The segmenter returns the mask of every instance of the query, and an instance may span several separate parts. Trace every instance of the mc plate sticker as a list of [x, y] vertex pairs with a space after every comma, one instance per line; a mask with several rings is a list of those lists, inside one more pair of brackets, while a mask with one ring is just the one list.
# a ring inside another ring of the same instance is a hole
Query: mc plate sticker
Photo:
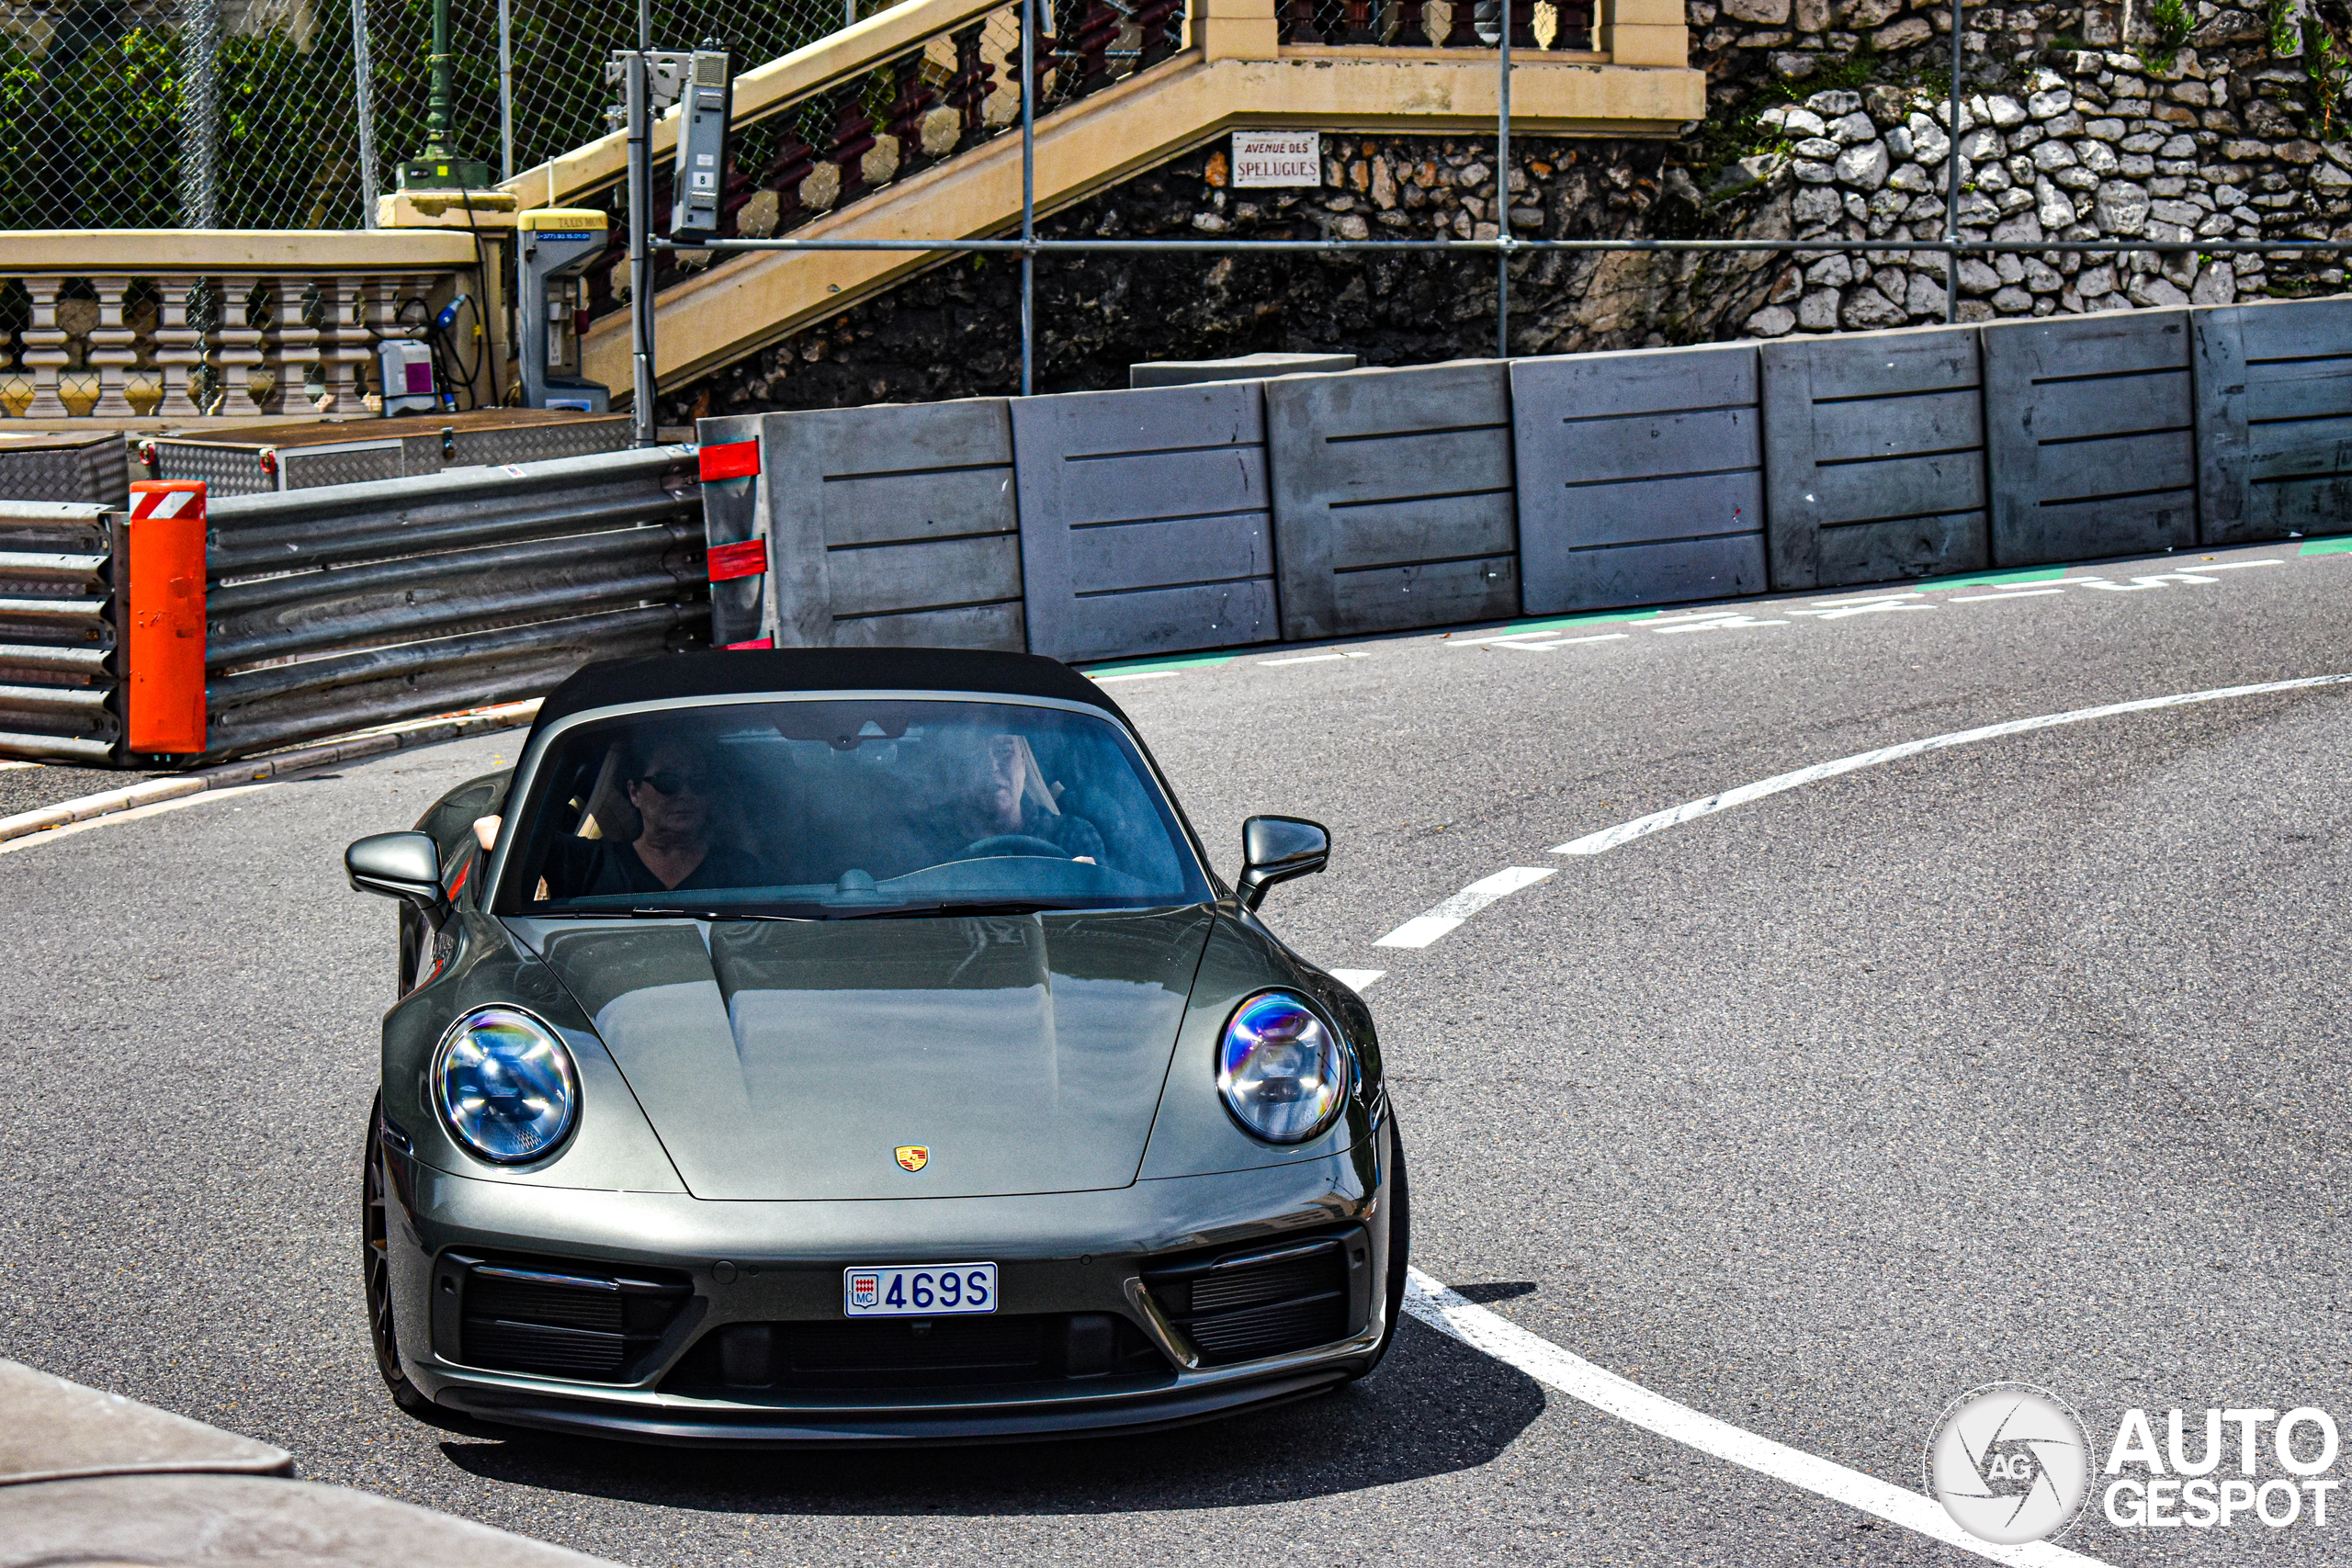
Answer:
[[844, 1270], [844, 1313], [849, 1317], [927, 1317], [994, 1313], [996, 1309], [997, 1266], [991, 1262], [852, 1268]]

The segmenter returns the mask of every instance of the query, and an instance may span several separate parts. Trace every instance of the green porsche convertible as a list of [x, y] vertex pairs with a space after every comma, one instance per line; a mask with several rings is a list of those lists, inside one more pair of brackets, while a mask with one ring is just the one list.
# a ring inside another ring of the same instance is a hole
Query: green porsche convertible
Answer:
[[411, 830], [361, 839], [345, 854], [352, 886], [400, 900], [400, 998], [384, 1019], [380, 1093], [366, 1139], [365, 1282], [379, 1369], [401, 1406], [613, 1438], [694, 1444], [961, 1442], [1169, 1426], [1306, 1395], [1373, 1371], [1396, 1330], [1409, 1241], [1406, 1170], [1371, 1017], [1358, 995], [1288, 948], [1255, 913], [1272, 884], [1325, 868], [1325, 830], [1295, 818], [1251, 818], [1237, 884], [1221, 883], [1131, 724], [1095, 683], [1043, 657], [923, 649], [695, 652], [585, 666], [545, 700], [514, 767], [452, 790]]

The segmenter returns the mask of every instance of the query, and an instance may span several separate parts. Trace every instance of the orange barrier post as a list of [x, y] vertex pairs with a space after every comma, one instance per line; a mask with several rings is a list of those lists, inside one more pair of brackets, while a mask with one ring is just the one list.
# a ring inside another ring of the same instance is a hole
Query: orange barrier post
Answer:
[[206, 486], [202, 480], [140, 480], [132, 482], [125, 581], [118, 586], [125, 597], [123, 667], [127, 749], [133, 753], [165, 755], [201, 754], [206, 741], [205, 642], [206, 629]]

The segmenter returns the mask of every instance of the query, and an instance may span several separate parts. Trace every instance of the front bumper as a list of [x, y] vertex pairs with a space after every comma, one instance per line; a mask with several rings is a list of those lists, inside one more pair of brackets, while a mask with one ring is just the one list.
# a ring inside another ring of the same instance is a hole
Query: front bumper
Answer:
[[[731, 1445], [981, 1442], [1171, 1426], [1310, 1394], [1367, 1371], [1386, 1337], [1387, 1228], [1380, 1205], [1386, 1162], [1363, 1148], [1272, 1169], [1138, 1182], [1120, 1190], [1020, 1197], [839, 1202], [708, 1202], [680, 1195], [556, 1190], [469, 1179], [396, 1158], [393, 1186], [401, 1213], [390, 1236], [395, 1328], [407, 1376], [438, 1404], [490, 1421], [639, 1441]], [[999, 1264], [1001, 1310], [1007, 1314], [1116, 1314], [1165, 1353], [1167, 1365], [1096, 1376], [961, 1386], [764, 1390], [741, 1397], [677, 1388], [679, 1364], [698, 1342], [732, 1324], [841, 1321], [842, 1270], [847, 1267], [987, 1258]], [[501, 1254], [684, 1272], [694, 1293], [627, 1382], [591, 1382], [466, 1366], [433, 1310], [437, 1286], [447, 1291], [447, 1256]], [[1154, 1261], [1210, 1247], [1265, 1244], [1338, 1230], [1364, 1238], [1371, 1253], [1368, 1285], [1342, 1339], [1227, 1365], [1204, 1365], [1141, 1283]], [[1384, 1125], [1370, 1143], [1385, 1152], [1390, 1131]]]

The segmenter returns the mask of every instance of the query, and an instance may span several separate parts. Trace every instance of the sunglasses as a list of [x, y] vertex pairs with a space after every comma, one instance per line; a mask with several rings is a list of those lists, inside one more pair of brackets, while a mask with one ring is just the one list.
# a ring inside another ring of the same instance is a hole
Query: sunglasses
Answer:
[[700, 773], [684, 773], [669, 771], [642, 774], [638, 782], [650, 785], [664, 796], [674, 797], [686, 793], [701, 795], [706, 794], [709, 782], [708, 775]]

